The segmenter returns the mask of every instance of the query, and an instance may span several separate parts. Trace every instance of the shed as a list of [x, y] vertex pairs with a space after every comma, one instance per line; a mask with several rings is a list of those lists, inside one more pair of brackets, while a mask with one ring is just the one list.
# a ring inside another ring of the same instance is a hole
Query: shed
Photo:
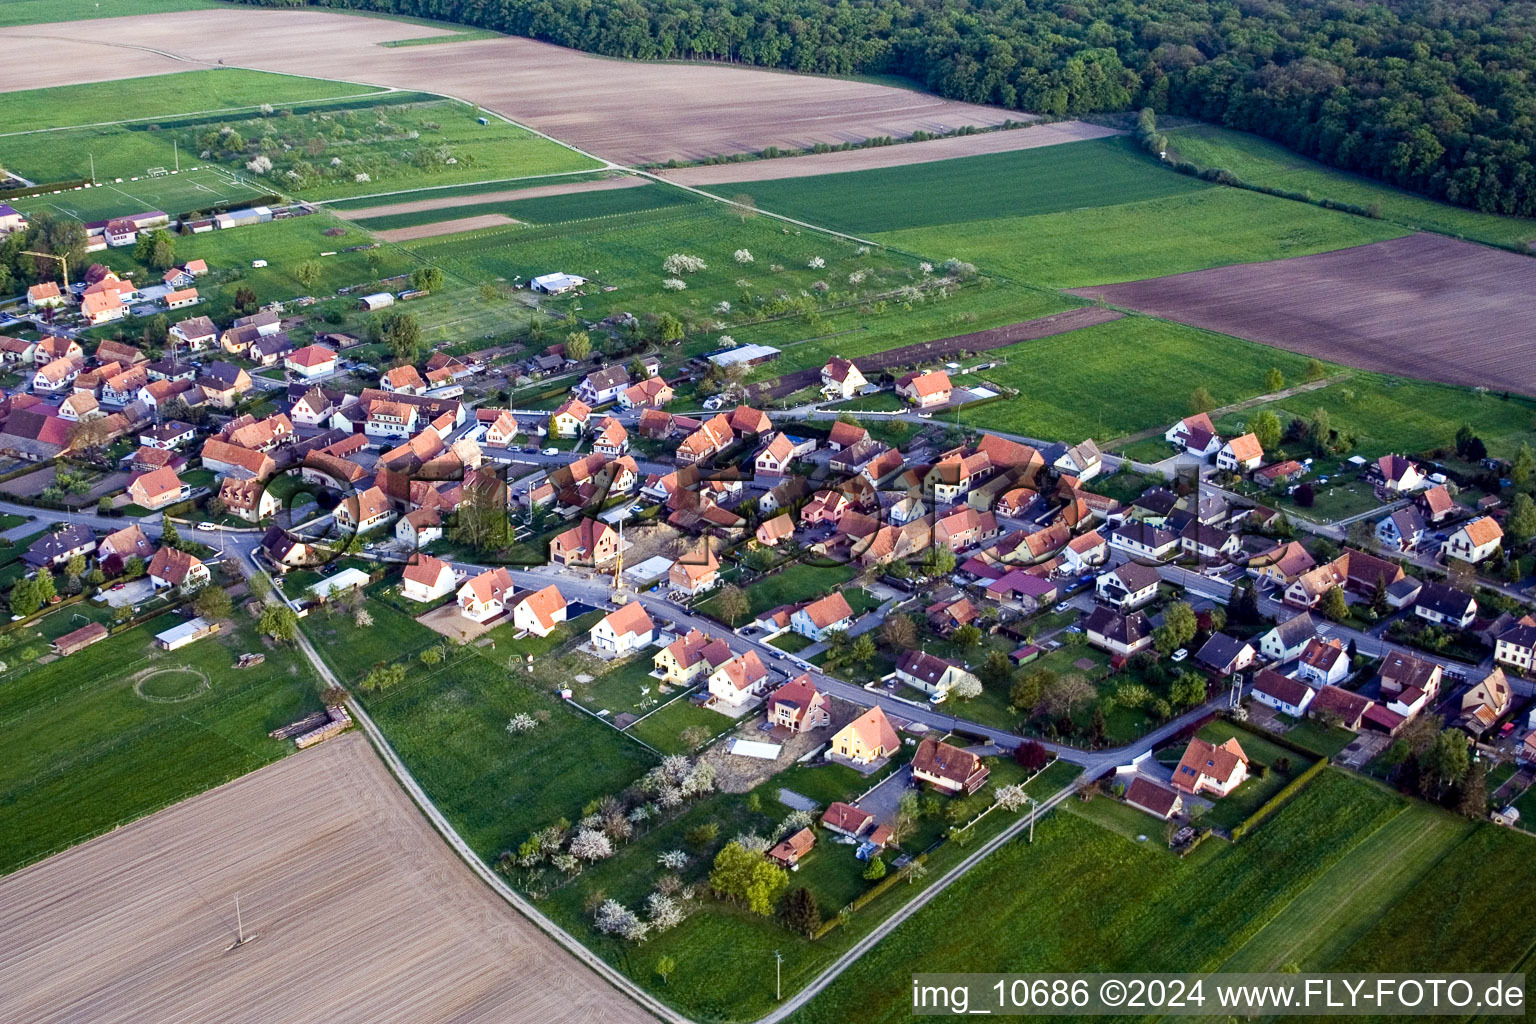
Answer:
[[370, 311], [376, 311], [393, 305], [395, 300], [393, 295], [387, 292], [382, 292], [363, 296], [359, 301], [360, 308]]
[[156, 635], [155, 643], [164, 650], [172, 651], [219, 632], [218, 623], [211, 623], [201, 617], [197, 617]]
[[58, 637], [51, 645], [53, 652], [61, 656], [68, 656], [108, 637], [110, 631], [101, 623], [91, 623], [83, 627]]
[[368, 574], [357, 568], [346, 568], [335, 574], [312, 585], [308, 589], [317, 599], [323, 601], [328, 599], [335, 594], [366, 585], [370, 579]]

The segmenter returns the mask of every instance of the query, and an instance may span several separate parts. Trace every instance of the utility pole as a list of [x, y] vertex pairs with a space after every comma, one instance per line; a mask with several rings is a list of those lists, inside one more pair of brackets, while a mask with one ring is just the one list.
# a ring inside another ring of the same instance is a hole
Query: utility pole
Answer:
[[94, 185], [96, 181], [96, 177], [94, 171], [94, 155], [92, 152], [89, 156], [90, 162], [90, 182]]
[[1026, 798], [1032, 806], [1029, 821], [1029, 829], [1028, 844], [1032, 845], [1035, 820], [1038, 814], [1039, 803], [1037, 799], [1026, 795]]
[[226, 952], [231, 951], [259, 937], [256, 933], [247, 938], [243, 932], [243, 921], [238, 894], [234, 896], [237, 919], [237, 940], [227, 948]]
[[173, 147], [174, 165], [175, 169], [179, 174], [179, 148], [178, 141], [173, 138]]
[[776, 1001], [781, 1001], [782, 997], [781, 992], [781, 981], [783, 957], [779, 950], [775, 950], [774, 955], [776, 959]]

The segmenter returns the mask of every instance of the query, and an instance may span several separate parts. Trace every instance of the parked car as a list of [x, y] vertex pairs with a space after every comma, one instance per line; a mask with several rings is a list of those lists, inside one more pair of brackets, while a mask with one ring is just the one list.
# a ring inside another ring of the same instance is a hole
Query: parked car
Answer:
[[196, 527], [197, 530], [203, 532], [212, 532], [218, 529], [214, 523], [208, 522], [199, 522]]
[[1173, 653], [1171, 657], [1174, 662], [1181, 662], [1187, 659], [1189, 653], [1187, 649], [1180, 648]]
[[559, 454], [559, 449], [555, 447], [548, 447], [542, 450], [542, 455], [547, 456], [554, 456]]

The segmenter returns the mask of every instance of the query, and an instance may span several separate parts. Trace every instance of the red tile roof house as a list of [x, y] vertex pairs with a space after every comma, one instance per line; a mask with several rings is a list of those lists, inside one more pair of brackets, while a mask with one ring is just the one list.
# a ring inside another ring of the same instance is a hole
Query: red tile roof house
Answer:
[[420, 602], [430, 602], [445, 596], [453, 591], [456, 578], [452, 568], [447, 562], [429, 555], [417, 554], [414, 559], [404, 570], [401, 593], [408, 599]]
[[714, 669], [709, 675], [707, 681], [707, 690], [714, 699], [714, 704], [722, 704], [731, 709], [740, 708], [749, 704], [763, 692], [769, 680], [769, 672], [755, 651], [751, 650], [731, 658]]
[[1373, 700], [1332, 685], [1325, 685], [1315, 692], [1309, 714], [1316, 718], [1335, 718], [1344, 728], [1354, 731], [1359, 731], [1364, 715], [1376, 704]]
[[523, 593], [515, 599], [512, 606], [514, 627], [540, 637], [546, 637], [561, 623], [567, 621], [567, 602], [556, 586], [552, 584], [540, 590]]
[[815, 841], [814, 834], [810, 828], [802, 828], [801, 830], [786, 838], [767, 852], [768, 858], [786, 868], [796, 866], [800, 859], [814, 847]]
[[1159, 785], [1144, 777], [1138, 775], [1127, 788], [1124, 798], [1125, 803], [1163, 820], [1169, 820], [1180, 813], [1183, 806], [1182, 797], [1178, 793]]
[[913, 778], [951, 795], [960, 793], [973, 794], [986, 782], [990, 771], [976, 755], [928, 736], [920, 742], [911, 764]]
[[150, 511], [158, 510], [185, 499], [190, 492], [190, 487], [181, 481], [174, 470], [168, 466], [137, 476], [130, 484], [127, 491], [130, 502]]
[[821, 817], [822, 826], [832, 832], [857, 838], [874, 826], [875, 819], [872, 813], [843, 802], [832, 802]]
[[950, 400], [953, 389], [950, 379], [944, 371], [909, 372], [899, 379], [896, 386], [896, 395], [906, 399], [917, 408], [930, 408], [947, 404]]
[[209, 569], [199, 559], [187, 553], [168, 547], [163, 546], [155, 554], [148, 566], [147, 575], [156, 588], [181, 587], [193, 588], [208, 584], [210, 577]]
[[672, 591], [681, 591], [692, 596], [712, 588], [718, 584], [720, 564], [717, 557], [705, 542], [702, 546], [703, 550], [684, 555], [675, 561], [669, 571], [669, 586]]
[[809, 674], [803, 674], [773, 691], [767, 702], [767, 723], [774, 727], [786, 729], [791, 732], [803, 732], [813, 729], [825, 727], [830, 724], [830, 714], [827, 707], [828, 699], [813, 684]]
[[619, 552], [619, 539], [616, 530], [599, 520], [584, 518], [577, 525], [554, 538], [550, 543], [550, 560], [561, 565], [601, 565], [613, 559]]
[[601, 654], [622, 655], [641, 650], [653, 643], [655, 627], [644, 607], [637, 602], [631, 602], [610, 613], [590, 629], [589, 636], [593, 648]]
[[1229, 796], [1248, 776], [1248, 758], [1234, 736], [1218, 746], [1195, 736], [1190, 741], [1181, 761], [1174, 771], [1172, 781], [1174, 788], [1184, 793], [1193, 795], [1207, 793], [1217, 797]]
[[284, 360], [284, 367], [306, 380], [323, 377], [336, 371], [337, 357], [334, 351], [322, 345], [310, 345], [290, 353]]
[[1305, 714], [1314, 699], [1315, 691], [1303, 682], [1283, 675], [1269, 668], [1263, 668], [1254, 678], [1251, 693], [1254, 699], [1293, 717], [1300, 718]]
[[853, 612], [842, 592], [836, 592], [808, 604], [794, 612], [790, 619], [793, 631], [817, 641], [822, 640], [826, 633], [836, 630], [846, 630], [853, 622]]
[[494, 620], [505, 612], [505, 600], [513, 594], [514, 584], [509, 572], [505, 568], [499, 567], [481, 573], [467, 580], [458, 590], [457, 599], [461, 614], [466, 618], [481, 624]]

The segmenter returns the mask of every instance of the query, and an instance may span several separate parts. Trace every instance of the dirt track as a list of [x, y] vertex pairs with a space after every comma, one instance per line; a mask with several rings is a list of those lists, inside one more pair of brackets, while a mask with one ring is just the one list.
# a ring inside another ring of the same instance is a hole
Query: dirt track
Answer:
[[441, 221], [408, 227], [384, 230], [373, 232], [384, 242], [403, 242], [519, 223], [516, 219], [499, 213], [493, 213]]
[[142, 47], [200, 61], [444, 93], [477, 103], [593, 153], [626, 164], [695, 159], [774, 146], [796, 149], [886, 135], [905, 137], [917, 129], [943, 133], [964, 125], [991, 126], [1028, 117], [1018, 112], [948, 101], [928, 94], [878, 85], [727, 66], [628, 62], [597, 57], [525, 39], [506, 38], [392, 48], [376, 45], [383, 40], [430, 36], [434, 29], [321, 11], [232, 9], [192, 11], [2, 29], [0, 41], [11, 53], [49, 49], [47, 62], [11, 61], [0, 67], [0, 91], [190, 69], [199, 65], [142, 53]]
[[[426, 824], [359, 734], [333, 740], [0, 880], [0, 1020], [35, 1024], [198, 1021], [232, 1024], [380, 1022], [649, 1022], [653, 1019], [598, 979], [483, 886]], [[245, 929], [257, 939], [234, 951], [234, 893], [240, 893]]]
[[1536, 394], [1536, 259], [1431, 234], [1418, 234], [1323, 254], [1220, 268], [1122, 284], [1079, 289], [1074, 292], [1160, 316], [1356, 367], [1455, 384]]
[[730, 183], [785, 179], [915, 164], [985, 154], [1031, 149], [1121, 134], [1116, 130], [1079, 121], [1031, 125], [1027, 128], [934, 140], [926, 142], [743, 163], [707, 165], [660, 172], [669, 180], [694, 187]]
[[644, 177], [625, 176], [595, 181], [574, 182], [476, 194], [410, 201], [357, 209], [337, 209], [329, 211], [342, 219], [355, 220], [489, 203], [626, 188], [650, 184]]

